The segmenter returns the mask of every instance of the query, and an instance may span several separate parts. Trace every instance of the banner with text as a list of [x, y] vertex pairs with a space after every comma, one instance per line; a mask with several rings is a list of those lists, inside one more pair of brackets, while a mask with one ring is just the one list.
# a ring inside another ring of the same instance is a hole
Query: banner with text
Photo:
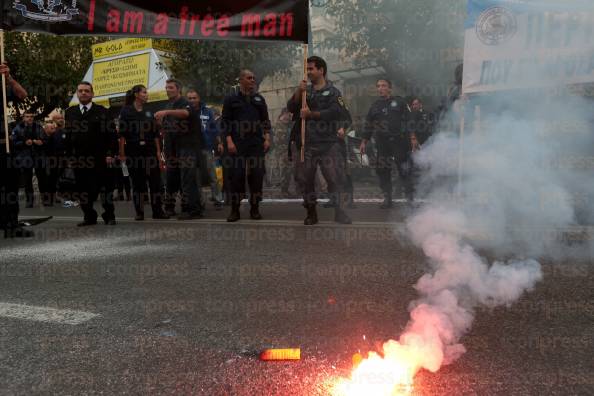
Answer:
[[64, 35], [97, 35], [183, 39], [258, 41], [286, 41], [307, 43], [308, 36], [309, 10], [307, 0], [245, 0], [191, 1], [185, 0], [168, 2], [149, 0], [47, 0], [2, 0], [0, 19], [2, 28], [6, 30], [26, 31]]
[[148, 86], [150, 53], [125, 57], [107, 61], [93, 63], [93, 85], [95, 95], [99, 97], [116, 93], [126, 92], [127, 89], [136, 85], [141, 85]]
[[463, 87], [463, 93], [476, 93], [502, 90], [535, 88], [551, 86], [590, 83], [594, 82], [594, 0], [468, 0], [468, 14], [465, 26], [465, 41]]

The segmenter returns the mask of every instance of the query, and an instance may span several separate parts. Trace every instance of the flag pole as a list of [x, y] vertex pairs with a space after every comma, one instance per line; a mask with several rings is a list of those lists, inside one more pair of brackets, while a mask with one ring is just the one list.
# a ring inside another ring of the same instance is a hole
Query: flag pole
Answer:
[[457, 182], [457, 202], [461, 202], [462, 198], [462, 180], [464, 168], [464, 144], [465, 126], [466, 122], [465, 117], [465, 100], [460, 100], [459, 104], [460, 106], [461, 115], [460, 119], [459, 140], [458, 167]]
[[[306, 121], [304, 118], [301, 118], [301, 143], [300, 158], [301, 162], [304, 162], [305, 146]], [[307, 81], [307, 68], [308, 48], [308, 44], [303, 44], [303, 80]], [[307, 106], [306, 100], [307, 96], [307, 91], [303, 91], [301, 100], [302, 104], [302, 109], [305, 109]]]
[[[7, 99], [7, 86], [6, 76], [2, 73], [2, 85], [3, 113], [3, 117], [5, 136], [5, 149], [6, 153], [10, 153], [9, 139], [8, 122]], [[4, 43], [4, 30], [0, 28], [0, 64], [4, 64], [5, 60]]]

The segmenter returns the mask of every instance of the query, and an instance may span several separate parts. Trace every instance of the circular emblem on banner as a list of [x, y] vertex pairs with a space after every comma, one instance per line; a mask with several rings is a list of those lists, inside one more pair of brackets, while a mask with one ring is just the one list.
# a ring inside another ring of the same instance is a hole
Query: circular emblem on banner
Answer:
[[68, 21], [72, 20], [74, 15], [79, 15], [79, 10], [77, 4], [77, 0], [71, 0], [69, 5], [67, 0], [50, 0], [46, 1], [42, 0], [32, 0], [28, 1], [18, 0], [13, 0], [13, 8], [20, 12], [23, 17], [34, 20], [51, 23], [58, 22]]
[[508, 41], [517, 33], [517, 20], [514, 14], [506, 8], [502, 7], [493, 7], [484, 11], [479, 17], [476, 24], [476, 33], [479, 39], [486, 45], [498, 45]]

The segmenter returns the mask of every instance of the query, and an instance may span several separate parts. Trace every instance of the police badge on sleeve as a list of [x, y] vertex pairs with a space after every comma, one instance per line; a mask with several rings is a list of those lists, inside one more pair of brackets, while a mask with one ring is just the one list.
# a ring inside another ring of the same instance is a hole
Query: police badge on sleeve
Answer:
[[23, 17], [37, 21], [48, 22], [59, 22], [72, 20], [73, 16], [79, 14], [79, 11], [77, 7], [77, 0], [65, 0], [66, 5], [60, 0], [32, 0], [28, 1], [18, 0], [14, 0], [13, 7], [21, 13]]

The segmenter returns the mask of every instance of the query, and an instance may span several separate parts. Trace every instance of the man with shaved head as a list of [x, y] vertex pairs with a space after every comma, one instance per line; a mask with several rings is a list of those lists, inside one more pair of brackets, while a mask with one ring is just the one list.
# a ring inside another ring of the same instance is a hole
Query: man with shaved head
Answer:
[[266, 103], [263, 97], [258, 93], [255, 75], [251, 70], [242, 69], [239, 74], [239, 91], [226, 97], [224, 101], [221, 122], [221, 134], [225, 140], [231, 163], [230, 190], [232, 209], [227, 221], [236, 223], [240, 218], [240, 203], [246, 193], [245, 184], [247, 179], [249, 185], [250, 217], [254, 220], [262, 219], [259, 209], [259, 203], [262, 198], [263, 182], [265, 170], [264, 158], [270, 147], [270, 134], [271, 126]]
[[404, 98], [392, 95], [392, 82], [386, 78], [381, 78], [376, 81], [376, 86], [379, 97], [371, 106], [366, 117], [360, 148], [361, 155], [366, 153], [368, 143], [371, 138], [375, 138], [377, 150], [376, 171], [384, 198], [384, 202], [379, 206], [383, 209], [389, 209], [393, 207], [392, 196], [393, 192], [392, 177], [392, 165], [395, 163], [407, 199], [412, 201], [412, 185], [410, 176], [409, 155], [411, 148], [411, 139], [406, 125], [410, 117], [410, 110]]

